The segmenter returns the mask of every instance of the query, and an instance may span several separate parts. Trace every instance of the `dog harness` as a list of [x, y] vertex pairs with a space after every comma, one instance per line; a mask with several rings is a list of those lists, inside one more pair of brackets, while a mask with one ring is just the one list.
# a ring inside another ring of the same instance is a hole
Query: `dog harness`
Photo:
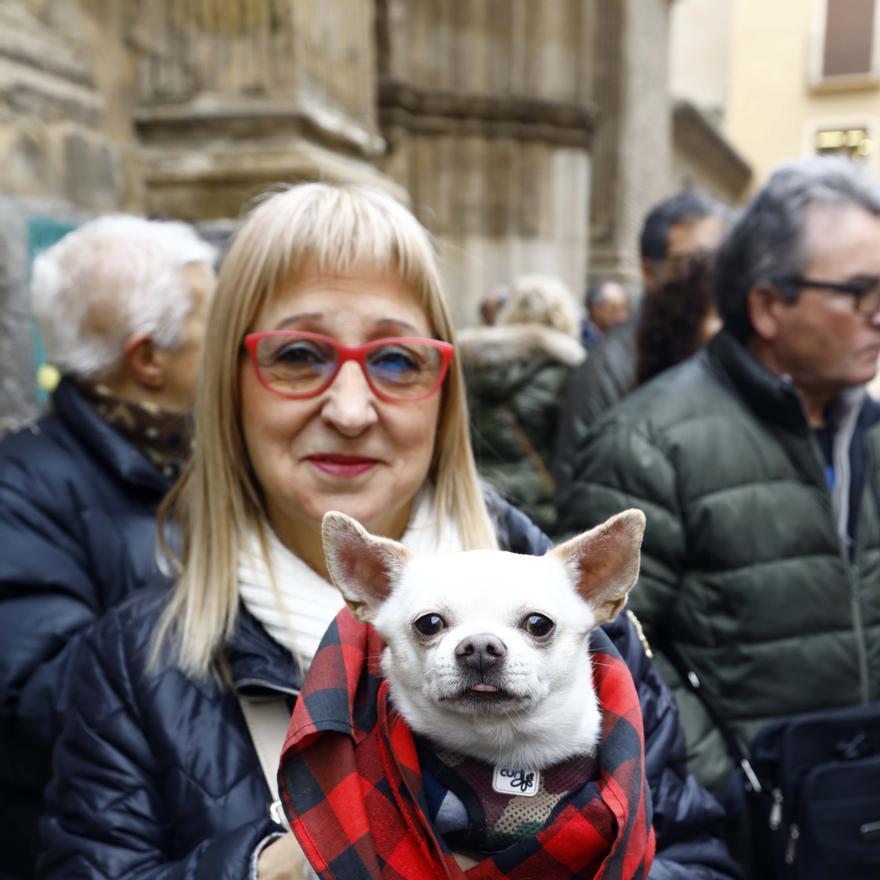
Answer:
[[[539, 772], [520, 768], [500, 768], [472, 758], [434, 747], [427, 739], [415, 737], [429, 815], [433, 826], [451, 849], [471, 853], [496, 852], [535, 834], [552, 821], [560, 806], [597, 776], [597, 765], [594, 757], [584, 754]], [[603, 827], [605, 836], [611, 837], [614, 818], [610, 810], [599, 802], [593, 812], [593, 823]]]
[[642, 721], [638, 698], [629, 670], [606, 635], [597, 629], [591, 637], [593, 679], [602, 712], [602, 733], [591, 778], [558, 803], [541, 829], [527, 828], [524, 836], [496, 851], [478, 853], [479, 862], [465, 872], [457, 864], [448, 845], [432, 823], [423, 769], [414, 736], [391, 702], [387, 683], [382, 679], [379, 660], [384, 644], [371, 626], [356, 621], [344, 608], [329, 628], [317, 652], [293, 712], [279, 771], [279, 788], [287, 819], [313, 867], [323, 879], [356, 877], [371, 880], [462, 880], [528, 880], [641, 880], [648, 875], [656, 847], [651, 822], [650, 798], [645, 778]]

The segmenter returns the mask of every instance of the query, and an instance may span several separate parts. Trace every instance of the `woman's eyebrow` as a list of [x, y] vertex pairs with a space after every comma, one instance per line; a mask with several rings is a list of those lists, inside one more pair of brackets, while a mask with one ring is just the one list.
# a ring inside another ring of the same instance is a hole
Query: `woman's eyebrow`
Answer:
[[[388, 332], [393, 331], [398, 334], [413, 335], [417, 336], [422, 335], [422, 331], [412, 323], [403, 320], [391, 318], [380, 318], [373, 324], [375, 332]], [[323, 312], [313, 311], [293, 314], [285, 317], [278, 322], [273, 329], [282, 330], [304, 321], [319, 321], [325, 317]]]
[[414, 325], [408, 322], [397, 319], [385, 318], [377, 321], [375, 325], [377, 329], [394, 328], [401, 330], [409, 331], [413, 335], [417, 336], [422, 335], [422, 331]]
[[316, 320], [323, 317], [323, 313], [319, 312], [307, 312], [305, 313], [299, 313], [285, 317], [281, 321], [277, 323], [274, 329], [277, 330], [285, 329], [288, 325], [296, 323], [303, 320]]

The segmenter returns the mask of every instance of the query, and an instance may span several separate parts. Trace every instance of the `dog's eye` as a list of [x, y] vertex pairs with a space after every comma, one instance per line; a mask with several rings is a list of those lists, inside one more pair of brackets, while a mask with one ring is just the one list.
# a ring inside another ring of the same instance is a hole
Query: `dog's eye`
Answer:
[[522, 622], [521, 626], [528, 634], [535, 638], [545, 638], [555, 629], [555, 623], [551, 619], [542, 614], [534, 613], [526, 616]]
[[421, 616], [412, 623], [417, 632], [424, 636], [432, 636], [446, 628], [446, 622], [440, 615], [433, 613], [429, 613]]

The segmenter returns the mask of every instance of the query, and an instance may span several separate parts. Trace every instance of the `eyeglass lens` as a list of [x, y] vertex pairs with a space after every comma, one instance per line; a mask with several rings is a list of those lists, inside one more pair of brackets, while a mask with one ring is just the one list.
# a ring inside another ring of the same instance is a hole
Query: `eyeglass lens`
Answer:
[[[256, 361], [262, 379], [270, 388], [285, 393], [308, 395], [323, 389], [337, 369], [340, 353], [331, 343], [291, 336], [263, 337], [256, 347]], [[406, 399], [418, 398], [431, 392], [438, 383], [443, 367], [443, 359], [440, 351], [429, 344], [411, 341], [382, 344], [370, 349], [364, 359], [368, 380], [383, 393], [391, 397]]]
[[858, 312], [865, 315], [875, 315], [880, 309], [880, 278], [869, 285], [866, 285], [862, 292], [856, 298], [855, 303], [855, 307]]

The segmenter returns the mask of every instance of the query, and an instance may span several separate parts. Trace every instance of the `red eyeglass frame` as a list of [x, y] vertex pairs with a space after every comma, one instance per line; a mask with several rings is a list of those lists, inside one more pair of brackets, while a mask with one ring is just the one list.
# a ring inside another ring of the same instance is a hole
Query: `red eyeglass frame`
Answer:
[[[358, 363], [369, 387], [380, 400], [392, 403], [409, 403], [424, 400], [434, 395], [442, 385], [454, 355], [454, 345], [445, 341], [420, 337], [384, 337], [356, 346], [344, 346], [332, 337], [305, 331], [280, 331], [251, 332], [244, 337], [244, 344], [249, 354], [251, 363], [258, 381], [268, 392], [290, 399], [307, 399], [318, 396], [330, 387], [344, 364], [351, 360]], [[307, 393], [290, 393], [273, 388], [264, 380], [257, 359], [257, 347], [263, 338], [282, 337], [307, 339], [328, 344], [339, 354], [335, 368], [324, 383], [315, 390]], [[396, 343], [402, 344], [411, 343], [427, 344], [440, 352], [442, 361], [436, 384], [430, 391], [417, 397], [393, 397], [376, 387], [370, 377], [366, 362], [366, 358], [369, 352], [382, 346]]]

